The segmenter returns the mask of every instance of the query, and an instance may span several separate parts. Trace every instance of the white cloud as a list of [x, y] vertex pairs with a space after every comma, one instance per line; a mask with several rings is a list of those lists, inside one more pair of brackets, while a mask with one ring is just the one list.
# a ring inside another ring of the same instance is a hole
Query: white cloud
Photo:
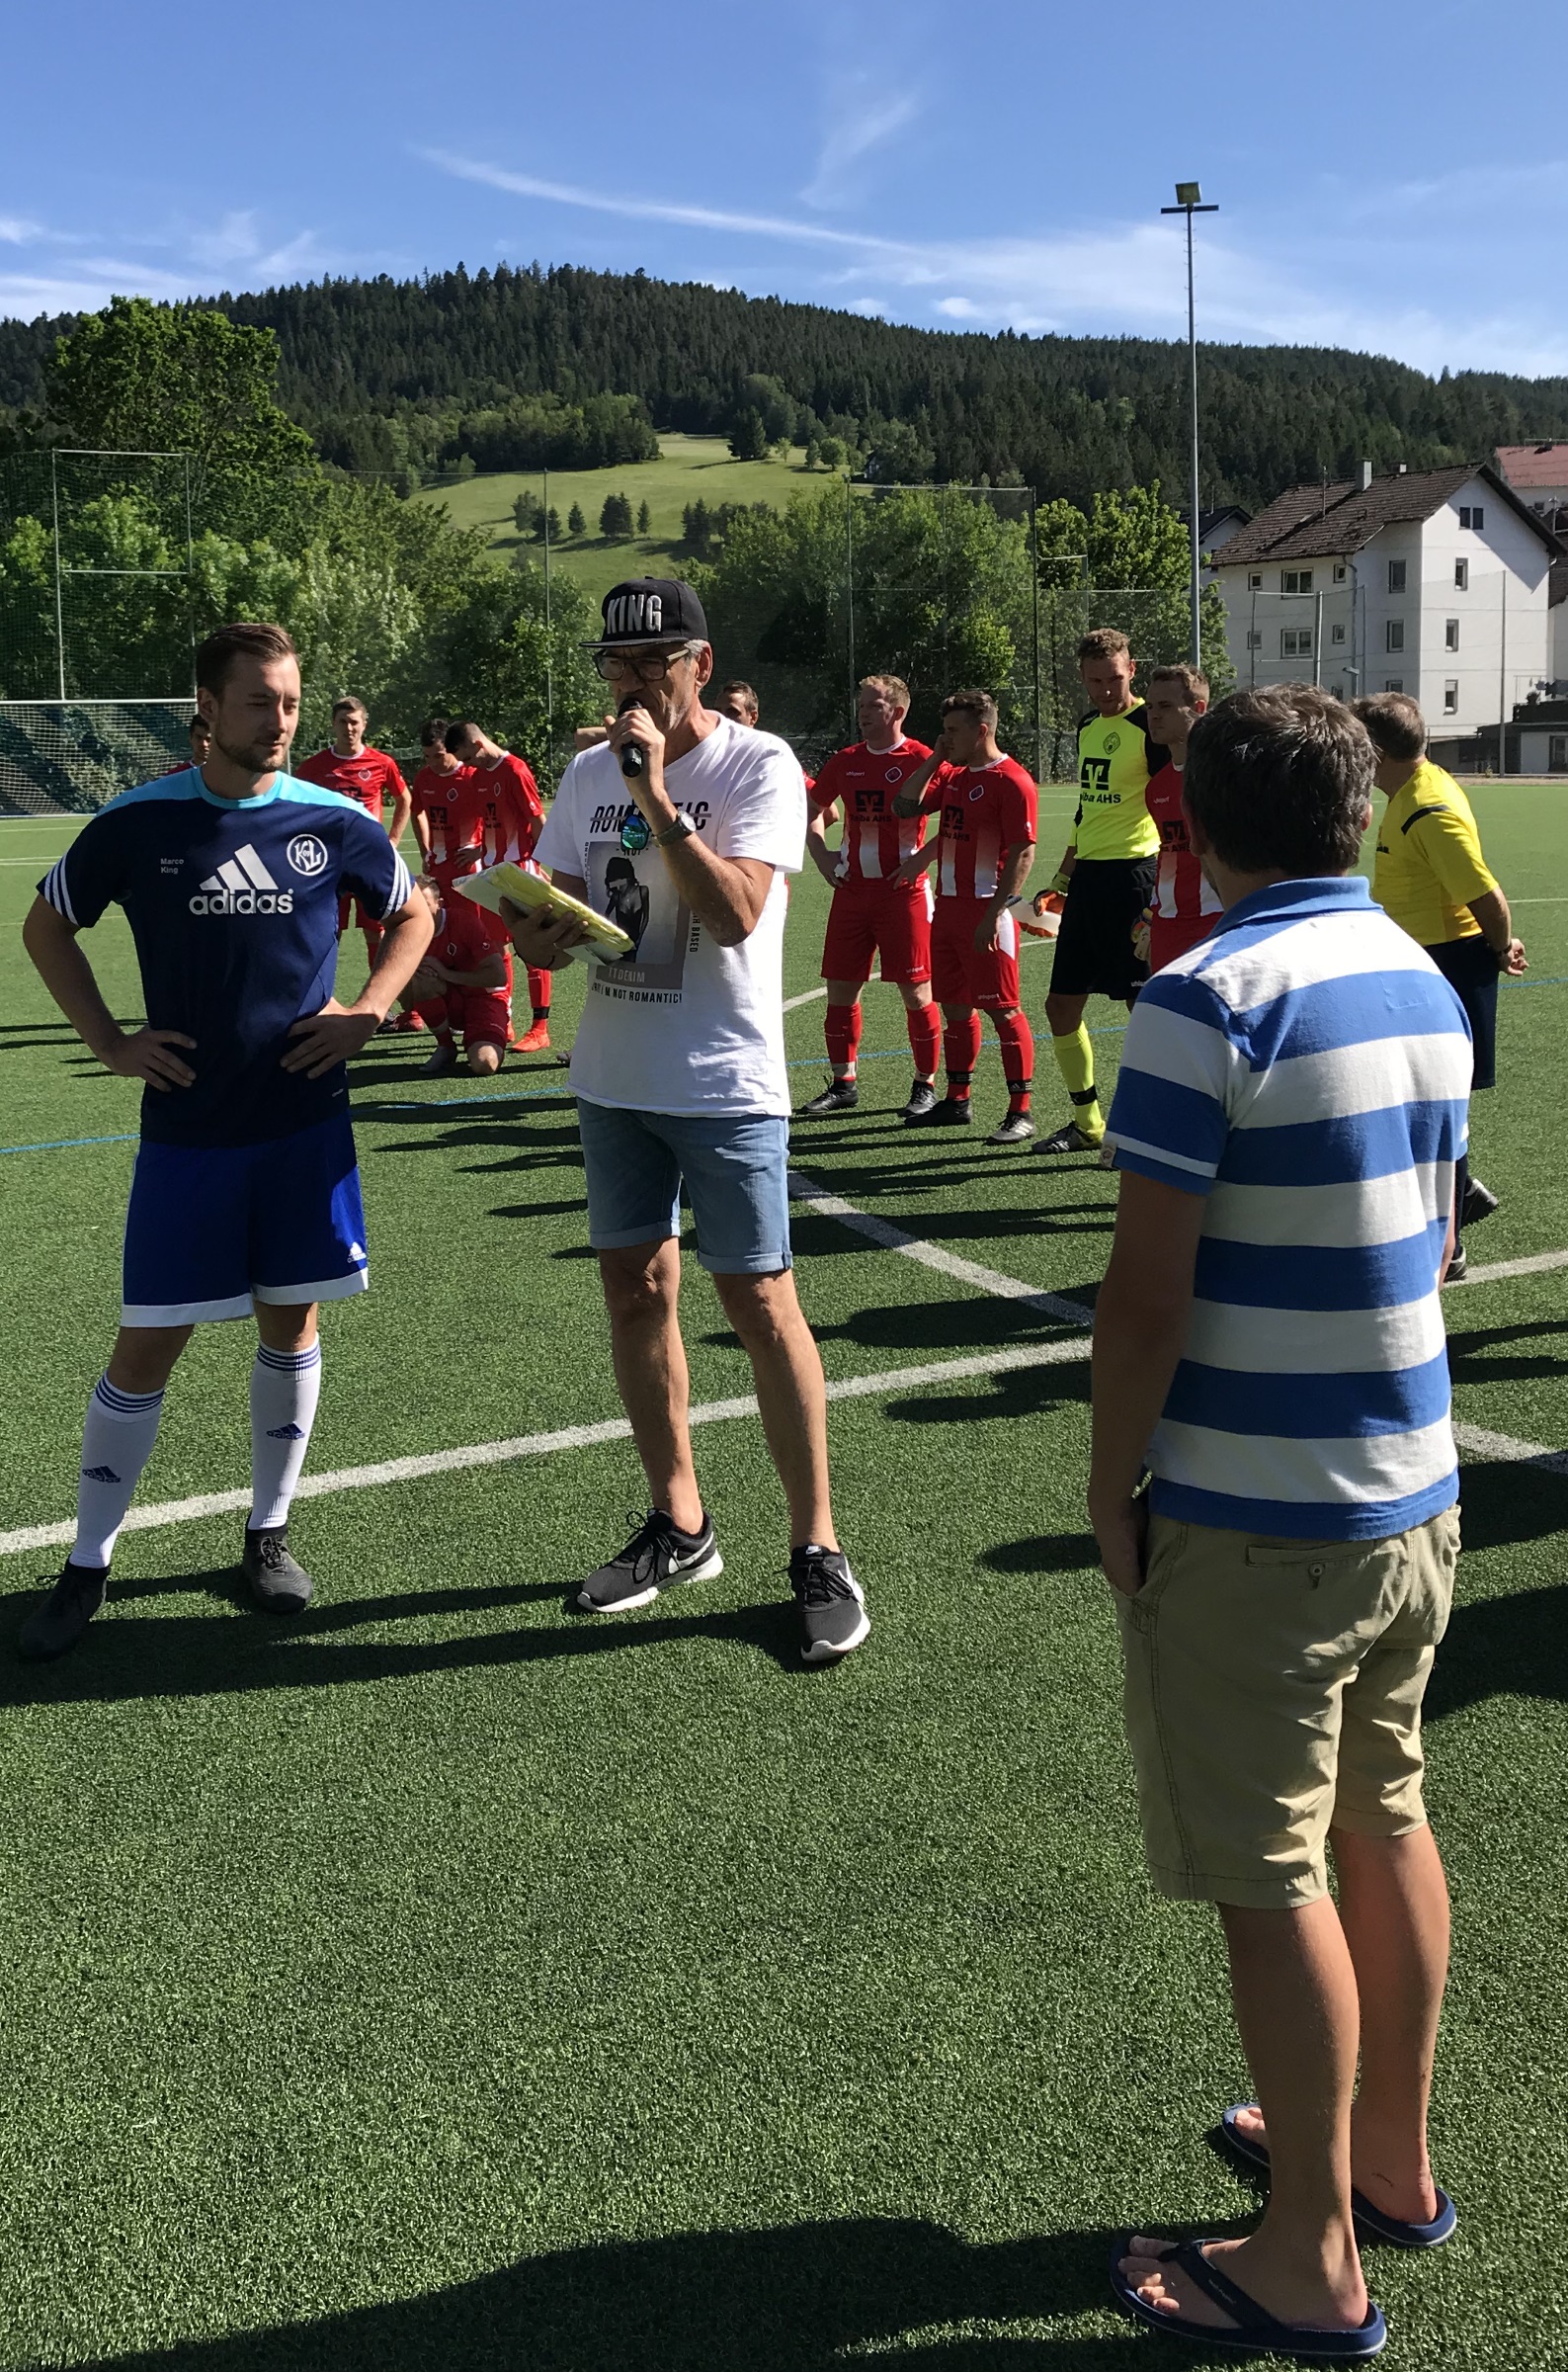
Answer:
[[915, 89], [888, 90], [880, 77], [862, 67], [840, 74], [831, 85], [824, 113], [825, 119], [815, 174], [799, 195], [810, 206], [826, 208], [844, 205], [856, 193], [863, 178], [859, 169], [867, 158], [918, 119], [924, 103]]
[[881, 317], [886, 315], [889, 309], [886, 299], [875, 296], [865, 295], [848, 299], [848, 310], [869, 317]]
[[0, 216], [0, 242], [11, 244], [33, 244], [44, 237], [42, 226], [24, 218]]
[[948, 317], [955, 319], [970, 320], [979, 317], [979, 309], [968, 297], [954, 296], [937, 300], [934, 310]]

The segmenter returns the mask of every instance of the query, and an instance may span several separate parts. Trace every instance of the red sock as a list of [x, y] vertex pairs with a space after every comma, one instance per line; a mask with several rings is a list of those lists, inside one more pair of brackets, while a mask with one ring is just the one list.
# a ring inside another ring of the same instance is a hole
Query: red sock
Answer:
[[1004, 1072], [1010, 1095], [1010, 1117], [1029, 1113], [1031, 1098], [1030, 1092], [1033, 1066], [1033, 1041], [1030, 1023], [1022, 1010], [993, 1016], [1001, 1044]]
[[835, 1070], [853, 1077], [862, 1034], [862, 1009], [860, 1003], [828, 1004], [824, 1025], [824, 1035], [828, 1058]]
[[937, 1067], [941, 1051], [942, 1029], [940, 1010], [933, 1002], [906, 1010], [906, 1017], [916, 1075], [923, 1079], [931, 1079]]
[[383, 933], [380, 925], [365, 924], [362, 928], [371, 966], [373, 968], [381, 943]]
[[548, 1017], [551, 1006], [551, 992], [552, 974], [547, 970], [528, 968], [528, 983], [534, 1021], [539, 1021]]
[[949, 1101], [969, 1101], [973, 1071], [978, 1059], [981, 1043], [981, 1021], [978, 1011], [970, 1011], [963, 1019], [948, 1022], [944, 1035], [944, 1059], [947, 1075], [947, 1091]]

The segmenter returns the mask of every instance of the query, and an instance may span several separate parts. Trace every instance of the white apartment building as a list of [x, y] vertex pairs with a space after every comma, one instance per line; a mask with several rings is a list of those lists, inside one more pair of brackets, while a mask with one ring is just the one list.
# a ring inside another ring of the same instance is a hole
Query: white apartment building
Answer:
[[1365, 464], [1352, 483], [1297, 487], [1279, 497], [1224, 544], [1205, 572], [1224, 594], [1229, 653], [1242, 687], [1305, 680], [1322, 683], [1343, 698], [1393, 688], [1418, 699], [1435, 741], [1470, 735], [1512, 718], [1515, 705], [1553, 674], [1548, 607], [1548, 567], [1562, 548], [1545, 523], [1487, 466], [1374, 477]]

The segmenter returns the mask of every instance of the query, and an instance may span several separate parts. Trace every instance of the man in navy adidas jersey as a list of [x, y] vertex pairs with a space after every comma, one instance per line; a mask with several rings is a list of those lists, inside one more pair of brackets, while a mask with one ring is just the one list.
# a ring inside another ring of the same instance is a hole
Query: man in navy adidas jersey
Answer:
[[[309, 1602], [312, 1581], [289, 1553], [286, 1521], [305, 1456], [320, 1386], [317, 1305], [365, 1290], [368, 1259], [344, 1060], [370, 1039], [414, 972], [431, 936], [431, 916], [384, 829], [352, 800], [282, 773], [298, 718], [299, 668], [291, 641], [279, 627], [237, 624], [212, 635], [197, 653], [198, 704], [212, 732], [206, 763], [123, 794], [91, 819], [41, 885], [23, 939], [46, 986], [90, 1050], [117, 1075], [143, 1081], [141, 1134], [126, 1223], [121, 1334], [87, 1410], [74, 1548], [56, 1584], [29, 1615], [19, 1643], [26, 1657], [53, 1657], [73, 1646], [104, 1601], [113, 1547], [155, 1440], [166, 1383], [197, 1321], [255, 1315], [260, 1341], [251, 1382], [253, 1496], [241, 1567], [259, 1605], [289, 1613]], [[78, 939], [114, 902], [124, 908], [135, 945], [148, 1023], [126, 1034], [106, 1007]], [[367, 989], [348, 1007], [334, 997], [338, 897], [349, 892], [386, 928]]]

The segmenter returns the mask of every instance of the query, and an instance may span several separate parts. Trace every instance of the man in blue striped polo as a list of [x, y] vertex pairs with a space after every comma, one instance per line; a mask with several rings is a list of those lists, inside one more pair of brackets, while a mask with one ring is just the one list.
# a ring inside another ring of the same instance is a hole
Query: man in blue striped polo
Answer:
[[1210, 937], [1153, 977], [1132, 1011], [1109, 1132], [1121, 1181], [1115, 1239], [1096, 1320], [1091, 1516], [1121, 1623], [1127, 1720], [1149, 1866], [1160, 1893], [1217, 1905], [1257, 2101], [1223, 2119], [1233, 2149], [1272, 2184], [1261, 2225], [1245, 2239], [1171, 2245], [1128, 2234], [1112, 2273], [1123, 2303], [1159, 2330], [1339, 2359], [1376, 2352], [1385, 2330], [1362, 2278], [1357, 2232], [1419, 2247], [1445, 2240], [1455, 2217], [1427, 2160], [1426, 2114], [1448, 1942], [1446, 1888], [1422, 1802], [1421, 1698], [1447, 1617], [1458, 1548], [1457, 1477], [1439, 1283], [1452, 1237], [1454, 1165], [1464, 1153], [1472, 1051], [1461, 1003], [1431, 960], [1351, 876], [1369, 815], [1374, 754], [1362, 724], [1323, 691], [1292, 686], [1233, 697], [1194, 726], [1184, 785], [1189, 834], [1225, 910]]

